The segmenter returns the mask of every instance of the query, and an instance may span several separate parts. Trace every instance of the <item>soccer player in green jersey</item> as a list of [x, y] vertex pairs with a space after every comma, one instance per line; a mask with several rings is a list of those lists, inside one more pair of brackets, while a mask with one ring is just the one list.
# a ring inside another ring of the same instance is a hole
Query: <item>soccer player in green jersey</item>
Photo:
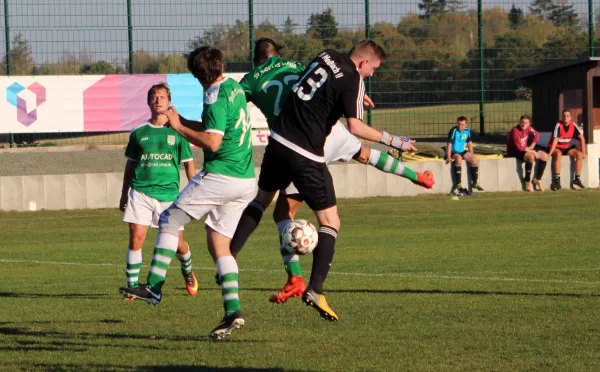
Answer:
[[[172, 129], [165, 125], [169, 118], [165, 115], [171, 103], [171, 91], [165, 83], [152, 86], [148, 92], [147, 101], [151, 111], [151, 118], [131, 132], [125, 154], [127, 161], [123, 179], [122, 193], [118, 209], [124, 212], [123, 221], [129, 223], [129, 246], [126, 257], [126, 274], [128, 287], [137, 288], [139, 275], [142, 264], [142, 249], [149, 227], [158, 228], [158, 219], [161, 213], [173, 203], [179, 193], [180, 177], [180, 162], [183, 164], [189, 181], [196, 173], [189, 142]], [[198, 288], [198, 283], [192, 269], [191, 253], [188, 244], [183, 240], [183, 227], [179, 233], [179, 242], [177, 254], [188, 293], [194, 297]]]
[[[281, 46], [271, 39], [263, 38], [256, 41], [254, 53], [254, 69], [243, 77], [240, 83], [246, 94], [247, 100], [253, 102], [266, 117], [269, 127], [280, 114], [281, 108], [297, 80], [303, 75], [305, 68], [302, 64], [281, 58], [280, 53]], [[405, 166], [396, 159], [383, 152], [365, 146], [338, 121], [327, 137], [324, 150], [325, 162], [340, 161], [348, 162], [354, 159], [361, 163], [370, 165], [384, 172], [395, 174], [408, 179], [418, 185], [428, 188], [433, 186], [435, 180], [429, 179]], [[303, 278], [298, 255], [289, 253], [282, 245], [280, 251], [289, 278], [283, 288], [268, 299], [273, 303], [282, 303], [293, 297], [299, 297], [307, 289]], [[303, 201], [295, 187], [291, 185], [279, 193], [273, 216], [280, 235], [285, 226], [294, 218]], [[232, 252], [236, 257], [243, 243], [234, 237], [231, 248]], [[365, 105], [374, 107], [373, 102], [365, 95]], [[405, 150], [416, 150], [409, 141]], [[262, 208], [258, 202], [252, 202], [250, 207]], [[383, 132], [381, 137], [395, 137]]]
[[257, 189], [252, 152], [247, 106], [244, 92], [238, 82], [223, 76], [224, 65], [222, 51], [212, 47], [200, 47], [188, 56], [188, 68], [204, 87], [205, 94], [202, 118], [203, 130], [198, 131], [182, 125], [175, 106], [167, 113], [171, 127], [190, 142], [204, 149], [204, 168], [190, 182], [170, 207], [161, 214], [159, 222], [159, 233], [147, 284], [134, 289], [122, 288], [125, 294], [157, 305], [161, 299], [161, 291], [169, 264], [175, 254], [178, 244], [178, 229], [193, 220], [205, 218], [208, 249], [216, 264], [220, 280], [225, 313], [223, 319], [208, 335], [213, 339], [220, 339], [244, 325], [244, 318], [241, 312], [238, 292], [238, 265], [230, 250], [230, 243], [244, 208], [255, 197]]

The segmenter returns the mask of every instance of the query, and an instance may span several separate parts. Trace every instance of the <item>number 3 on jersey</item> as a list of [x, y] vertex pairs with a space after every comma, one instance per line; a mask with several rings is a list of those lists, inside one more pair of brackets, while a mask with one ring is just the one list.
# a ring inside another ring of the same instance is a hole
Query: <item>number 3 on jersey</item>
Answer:
[[[318, 62], [314, 62], [300, 80], [294, 85], [292, 89], [297, 95], [301, 99], [305, 101], [311, 100], [315, 93], [317, 89], [323, 85], [328, 78], [328, 74], [326, 70], [322, 67], [320, 67], [313, 72], [314, 69], [318, 66]], [[302, 85], [306, 81], [308, 87]], [[319, 79], [316, 81], [312, 77]], [[310, 90], [307, 92], [308, 88]], [[307, 76], [311, 75], [311, 77]]]
[[[246, 137], [246, 135], [251, 126], [249, 114], [248, 116], [245, 111], [242, 107], [240, 110], [240, 114], [238, 120], [236, 121], [235, 128], [236, 130], [241, 124], [242, 126], [242, 134], [240, 137], [239, 146], [242, 146], [244, 141]], [[252, 145], [252, 141], [249, 141], [248, 147], [250, 148]]]

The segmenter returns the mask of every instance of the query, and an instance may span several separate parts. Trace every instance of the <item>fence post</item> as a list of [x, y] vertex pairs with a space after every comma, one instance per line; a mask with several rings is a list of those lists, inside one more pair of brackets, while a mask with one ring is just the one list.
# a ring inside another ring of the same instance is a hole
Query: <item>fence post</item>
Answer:
[[[6, 52], [5, 56], [6, 64], [6, 72], [7, 76], [11, 76], [11, 69], [10, 36], [9, 13], [8, 4], [8, 0], [4, 0], [4, 11], [5, 33], [5, 48]], [[14, 134], [11, 132], [9, 135], [9, 145], [12, 149], [15, 145], [14, 138]]]
[[595, 56], [594, 37], [594, 19], [593, 15], [594, 13], [593, 4], [593, 0], [588, 0], [588, 38], [589, 54], [590, 58]]
[[[370, 0], [365, 0], [365, 36], [366, 40], [371, 39], [370, 11]], [[372, 127], [372, 108], [368, 106], [367, 113], [367, 124]], [[367, 93], [371, 98], [372, 92], [372, 78], [367, 78]]]
[[4, 0], [4, 11], [5, 33], [5, 38], [6, 60], [6, 68], [7, 76], [11, 76], [11, 64], [10, 41], [10, 34], [9, 17], [8, 0]]
[[253, 0], [249, 0], [248, 3], [249, 26], [249, 49], [250, 63], [252, 63], [254, 58], [254, 19], [253, 4]]
[[129, 68], [129, 74], [134, 74], [134, 62], [133, 39], [133, 34], [132, 17], [132, 13], [131, 0], [127, 0], [127, 10], [128, 32], [128, 36]]
[[485, 97], [485, 85], [484, 62], [484, 52], [483, 29], [483, 11], [482, 0], [478, 0], [477, 4], [478, 10], [478, 45], [480, 65], [480, 96], [479, 105], [480, 135], [485, 135], [485, 111], [484, 107]]

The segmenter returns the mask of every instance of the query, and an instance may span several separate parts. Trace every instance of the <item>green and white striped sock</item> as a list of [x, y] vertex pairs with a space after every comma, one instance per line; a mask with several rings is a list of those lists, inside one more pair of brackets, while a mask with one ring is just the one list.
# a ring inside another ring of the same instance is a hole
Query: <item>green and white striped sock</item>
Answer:
[[225, 315], [230, 315], [241, 308], [240, 306], [239, 291], [239, 278], [237, 262], [233, 256], [225, 256], [216, 260], [216, 265], [219, 275], [221, 285]]
[[[286, 271], [289, 275], [302, 276], [302, 273], [298, 254], [292, 254], [280, 244], [280, 251]], [[277, 223], [278, 232], [281, 240], [281, 235], [283, 230], [287, 224], [291, 222], [291, 220], [284, 220]]]
[[126, 256], [126, 268], [127, 286], [130, 288], [137, 288], [139, 280], [139, 274], [141, 269], [142, 263], [142, 250], [135, 250], [128, 249]]
[[177, 252], [176, 256], [180, 262], [181, 268], [182, 271], [184, 275], [189, 275], [192, 271], [192, 265], [191, 250], [189, 250], [189, 244], [188, 246], [188, 251], [185, 255], [181, 255]]
[[416, 173], [411, 169], [405, 166], [395, 158], [387, 153], [383, 152], [373, 149], [372, 148], [368, 164], [373, 166], [378, 169], [384, 172], [398, 175], [408, 179], [412, 181], [417, 181], [418, 177]]
[[169, 265], [176, 253], [179, 237], [166, 233], [159, 233], [157, 239], [156, 246], [154, 250], [148, 276], [147, 283], [151, 290], [156, 293], [161, 290], [161, 289], [164, 284], [166, 275]]

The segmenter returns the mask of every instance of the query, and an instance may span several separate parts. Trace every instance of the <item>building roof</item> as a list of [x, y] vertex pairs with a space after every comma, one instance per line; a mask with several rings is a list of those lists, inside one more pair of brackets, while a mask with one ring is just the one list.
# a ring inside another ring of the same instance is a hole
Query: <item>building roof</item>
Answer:
[[600, 62], [600, 57], [596, 57], [584, 56], [577, 59], [566, 62], [560, 63], [556, 63], [548, 65], [536, 70], [524, 72], [519, 74], [514, 78], [517, 80], [524, 80], [558, 70], [583, 64], [591, 62]]

